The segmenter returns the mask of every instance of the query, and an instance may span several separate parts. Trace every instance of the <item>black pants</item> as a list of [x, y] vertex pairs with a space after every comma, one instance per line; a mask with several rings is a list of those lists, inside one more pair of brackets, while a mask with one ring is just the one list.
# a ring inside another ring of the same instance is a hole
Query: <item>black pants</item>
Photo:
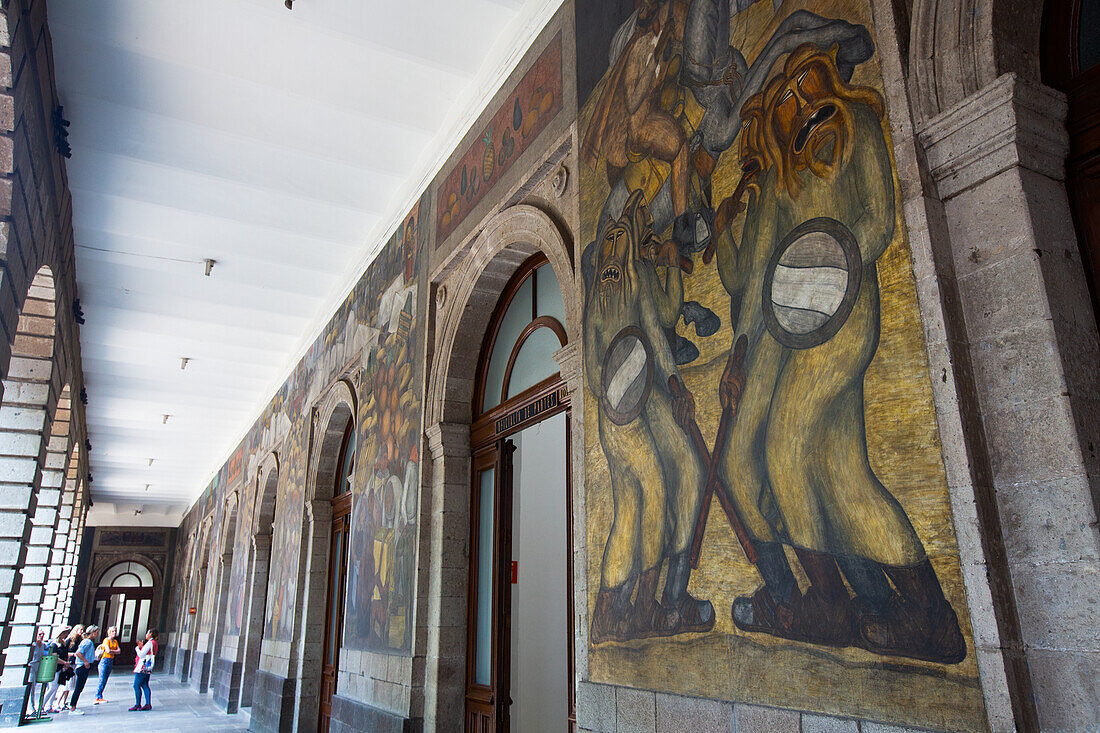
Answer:
[[75, 710], [80, 695], [87, 681], [91, 669], [82, 665], [76, 668], [75, 673], [76, 681], [74, 685], [74, 689], [70, 699], [70, 707]]

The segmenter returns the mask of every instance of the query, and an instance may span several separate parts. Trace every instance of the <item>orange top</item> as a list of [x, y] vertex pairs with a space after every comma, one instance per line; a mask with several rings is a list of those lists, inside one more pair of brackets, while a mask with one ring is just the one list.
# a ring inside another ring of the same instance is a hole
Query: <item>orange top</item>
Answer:
[[110, 659], [119, 654], [120, 650], [117, 640], [112, 639], [104, 639], [100, 646], [102, 653], [102, 658], [106, 659]]

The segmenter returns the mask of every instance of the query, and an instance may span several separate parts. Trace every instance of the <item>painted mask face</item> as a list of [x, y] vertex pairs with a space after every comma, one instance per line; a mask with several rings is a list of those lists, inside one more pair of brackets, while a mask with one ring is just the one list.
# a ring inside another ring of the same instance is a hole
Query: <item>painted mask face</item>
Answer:
[[873, 89], [849, 85], [840, 78], [832, 56], [806, 43], [788, 56], [783, 72], [773, 77], [763, 93], [763, 127], [766, 149], [780, 169], [779, 185], [785, 187], [792, 196], [797, 196], [802, 184], [798, 174], [808, 168], [818, 178], [831, 179], [850, 157], [854, 139], [853, 103], [869, 106], [878, 116], [882, 114], [882, 99]]
[[624, 271], [629, 248], [629, 233], [627, 229], [620, 221], [608, 228], [601, 245], [600, 252], [600, 264], [598, 276], [598, 288], [602, 291], [608, 292], [618, 290], [622, 283], [624, 275]]

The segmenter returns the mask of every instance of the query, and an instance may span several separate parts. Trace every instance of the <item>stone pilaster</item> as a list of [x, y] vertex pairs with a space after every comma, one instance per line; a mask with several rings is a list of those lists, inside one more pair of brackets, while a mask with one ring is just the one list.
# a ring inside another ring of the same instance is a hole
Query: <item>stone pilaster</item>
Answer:
[[[424, 668], [423, 711], [426, 730], [445, 730], [458, 725], [464, 704], [466, 620], [466, 585], [468, 580], [470, 469], [470, 425], [460, 423], [439, 423], [429, 427], [425, 433], [431, 458], [430, 500], [424, 508], [431, 513], [424, 525], [427, 530], [427, 583], [419, 589], [420, 603], [418, 607], [424, 609], [423, 622], [427, 624]], [[425, 553], [421, 552], [421, 567], [425, 565]]]
[[[917, 133], [940, 202], [947, 241], [940, 246], [954, 279], [939, 278], [945, 301], [955, 298], [963, 323], [960, 339], [972, 373], [973, 398], [980, 435], [966, 436], [983, 443], [985, 467], [971, 468], [988, 486], [999, 522], [1001, 545], [983, 529], [983, 542], [992, 547], [1008, 570], [1007, 597], [994, 599], [1018, 626], [1015, 652], [1027, 665], [1011, 684], [1030, 685], [1040, 726], [1045, 730], [1083, 730], [1100, 718], [1094, 683], [1100, 676], [1100, 608], [1100, 538], [1097, 533], [1098, 458], [1095, 438], [1100, 420], [1100, 347], [1063, 181], [1063, 164], [1069, 144], [1064, 126], [1065, 102], [1060, 93], [1007, 74], [922, 126]], [[945, 452], [951, 450], [951, 435], [944, 435]]]

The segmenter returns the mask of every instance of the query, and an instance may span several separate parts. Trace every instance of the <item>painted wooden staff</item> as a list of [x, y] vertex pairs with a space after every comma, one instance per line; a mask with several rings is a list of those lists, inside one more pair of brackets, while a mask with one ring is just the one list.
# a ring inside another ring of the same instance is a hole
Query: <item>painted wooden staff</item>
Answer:
[[[727, 440], [730, 426], [736, 414], [738, 401], [731, 401], [723, 407], [716, 438], [714, 454], [710, 454], [696, 421], [692, 418], [684, 428], [696, 450], [703, 458], [708, 468], [704, 493], [693, 536], [690, 559], [692, 568], [697, 568], [705, 527], [712, 497], [717, 492], [720, 504], [747, 558], [751, 563], [756, 564], [758, 556], [752, 538], [748, 533], [730, 497], [728, 489], [723, 485], [721, 491], [715, 491], [721, 480], [718, 474], [719, 462]], [[726, 372], [742, 368], [747, 348], [747, 339], [743, 334], [737, 341], [727, 361]], [[669, 388], [674, 397], [680, 398], [686, 391], [686, 387], [676, 374], [669, 377]]]

